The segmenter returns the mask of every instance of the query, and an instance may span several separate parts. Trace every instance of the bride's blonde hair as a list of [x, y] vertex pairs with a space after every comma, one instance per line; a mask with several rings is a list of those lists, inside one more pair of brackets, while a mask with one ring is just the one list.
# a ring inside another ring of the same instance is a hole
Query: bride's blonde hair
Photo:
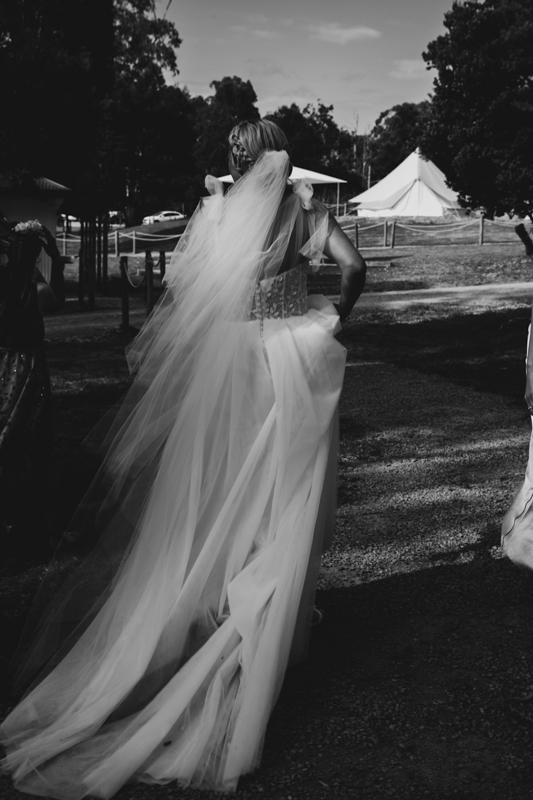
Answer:
[[234, 167], [241, 170], [249, 168], [265, 150], [284, 151], [290, 153], [290, 148], [288, 140], [284, 132], [276, 123], [268, 119], [264, 118], [257, 120], [248, 120], [240, 122], [231, 130], [228, 139], [230, 146], [229, 157]]

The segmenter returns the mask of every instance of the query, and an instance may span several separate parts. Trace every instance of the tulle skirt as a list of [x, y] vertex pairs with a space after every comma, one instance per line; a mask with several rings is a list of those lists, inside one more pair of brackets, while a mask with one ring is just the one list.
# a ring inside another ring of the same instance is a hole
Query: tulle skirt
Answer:
[[1, 727], [8, 753], [2, 767], [12, 773], [16, 787], [26, 793], [69, 800], [86, 797], [111, 798], [126, 781], [170, 782], [228, 792], [235, 790], [239, 776], [258, 766], [267, 722], [288, 664], [304, 655], [320, 554], [332, 530], [337, 410], [344, 370], [346, 352], [333, 336], [340, 325], [334, 307], [323, 296], [313, 296], [305, 316], [240, 323], [243, 335], [222, 381], [206, 376], [206, 390], [213, 386], [201, 427], [193, 431], [194, 448], [181, 454], [172, 432], [168, 438], [140, 515], [138, 535], [92, 621], [54, 669], [20, 702]]
[[505, 515], [502, 523], [501, 536], [502, 547], [506, 555], [518, 566], [533, 570], [533, 431], [530, 439], [528, 463], [523, 483], [515, 496], [511, 505]]
[[[507, 557], [520, 567], [533, 570], [533, 429], [530, 439], [528, 460], [524, 480], [513, 500], [502, 521], [501, 534], [501, 540], [502, 548]], [[526, 354], [529, 350], [531, 331], [531, 324], [528, 331]], [[533, 426], [533, 417], [531, 421]]]

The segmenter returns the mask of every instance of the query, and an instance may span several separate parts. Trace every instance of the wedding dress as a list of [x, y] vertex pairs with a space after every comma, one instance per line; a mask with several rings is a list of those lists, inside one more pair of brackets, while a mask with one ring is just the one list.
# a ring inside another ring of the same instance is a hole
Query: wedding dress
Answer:
[[28, 673], [47, 662], [37, 681], [1, 727], [8, 753], [3, 765], [21, 792], [69, 800], [111, 797], [127, 781], [189, 785], [227, 792], [235, 790], [239, 776], [257, 767], [267, 723], [289, 662], [300, 659], [305, 650], [320, 551], [331, 532], [334, 497], [336, 413], [345, 364], [345, 350], [334, 337], [340, 325], [335, 307], [323, 296], [307, 296], [306, 275], [321, 254], [328, 231], [328, 213], [302, 185], [287, 194], [288, 159], [285, 153], [266, 152], [223, 198], [216, 180], [208, 181], [213, 196], [196, 211], [170, 265], [167, 294], [129, 351], [130, 361], [139, 372], [107, 439], [108, 451], [100, 482], [105, 484], [106, 498], [97, 518], [101, 528], [95, 548], [57, 596], [26, 661]]
[[[501, 532], [501, 543], [503, 551], [507, 557], [519, 566], [529, 570], [533, 569], [533, 430], [530, 437], [528, 460], [524, 480], [513, 500], [502, 521]], [[526, 356], [529, 351], [531, 332], [531, 324], [528, 330]]]

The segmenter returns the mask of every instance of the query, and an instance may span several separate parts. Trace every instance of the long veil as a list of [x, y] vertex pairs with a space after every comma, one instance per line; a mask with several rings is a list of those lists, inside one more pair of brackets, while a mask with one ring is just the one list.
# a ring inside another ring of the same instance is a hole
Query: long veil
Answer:
[[[128, 362], [136, 376], [105, 438], [106, 457], [70, 528], [83, 528], [86, 553], [75, 555], [75, 571], [70, 571], [64, 585], [58, 589], [61, 571], [53, 564], [44, 580], [25, 631], [19, 657], [19, 686], [35, 685], [60, 662], [88, 628], [98, 624], [100, 645], [91, 644], [91, 652], [81, 651], [75, 655], [80, 664], [79, 678], [63, 691], [62, 702], [66, 708], [83, 686], [96, 658], [106, 659], [109, 642], [126, 633], [116, 603], [105, 603], [112, 597], [126, 596], [124, 565], [128, 562], [128, 580], [138, 596], [173, 548], [181, 551], [176, 560], [183, 572], [172, 577], [176, 586], [181, 586], [202, 543], [194, 540], [197, 531], [206, 527], [210, 496], [223, 476], [229, 487], [234, 476], [225, 473], [227, 447], [220, 444], [237, 440], [239, 432], [239, 396], [246, 395], [246, 329], [257, 279], [276, 273], [288, 246], [299, 203], [291, 203], [283, 215], [278, 214], [290, 167], [287, 153], [266, 151], [252, 168], [222, 197], [220, 182], [208, 181], [208, 189], [215, 193], [199, 205], [173, 255], [166, 275], [167, 291], [128, 350]], [[152, 504], [160, 504], [158, 526], [140, 548], [138, 539]], [[160, 472], [172, 477], [172, 485], [162, 487], [157, 478]], [[176, 518], [185, 507], [189, 510], [188, 519]], [[127, 671], [119, 679], [123, 687], [128, 686]], [[173, 503], [165, 503], [165, 490], [172, 494]], [[219, 452], [222, 463], [213, 461]]]
[[[217, 180], [207, 181], [212, 197], [200, 205], [172, 259], [164, 297], [129, 350], [128, 359], [137, 376], [105, 439], [105, 461], [78, 514], [86, 524], [87, 555], [75, 565], [42, 617], [23, 666], [22, 681], [38, 677], [1, 727], [8, 754], [3, 764], [23, 791], [71, 800], [93, 795], [108, 798], [133, 775], [149, 783], [172, 780], [228, 791], [257, 764], [268, 717], [279, 692], [292, 647], [309, 567], [320, 551], [316, 534], [326, 519], [322, 500], [346, 352], [333, 336], [339, 318], [325, 297], [309, 303], [307, 314], [253, 319], [254, 302], [267, 299], [279, 270], [288, 274], [274, 285], [297, 285], [296, 296], [302, 298], [307, 261], [319, 253], [327, 235], [327, 211], [319, 204], [308, 213], [297, 195], [286, 190], [290, 163], [285, 153], [267, 151], [225, 197]], [[52, 565], [39, 596], [44, 603], [61, 572]], [[38, 597], [33, 623], [42, 608]]]

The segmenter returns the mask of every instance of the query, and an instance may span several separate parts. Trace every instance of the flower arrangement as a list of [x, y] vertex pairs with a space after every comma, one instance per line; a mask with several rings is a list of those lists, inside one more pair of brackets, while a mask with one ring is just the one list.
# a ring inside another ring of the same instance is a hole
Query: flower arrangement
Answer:
[[31, 233], [38, 234], [43, 234], [43, 227], [39, 220], [35, 219], [36, 220], [29, 220], [25, 222], [21, 222], [17, 223], [14, 227], [14, 231], [18, 233], [25, 234]]

